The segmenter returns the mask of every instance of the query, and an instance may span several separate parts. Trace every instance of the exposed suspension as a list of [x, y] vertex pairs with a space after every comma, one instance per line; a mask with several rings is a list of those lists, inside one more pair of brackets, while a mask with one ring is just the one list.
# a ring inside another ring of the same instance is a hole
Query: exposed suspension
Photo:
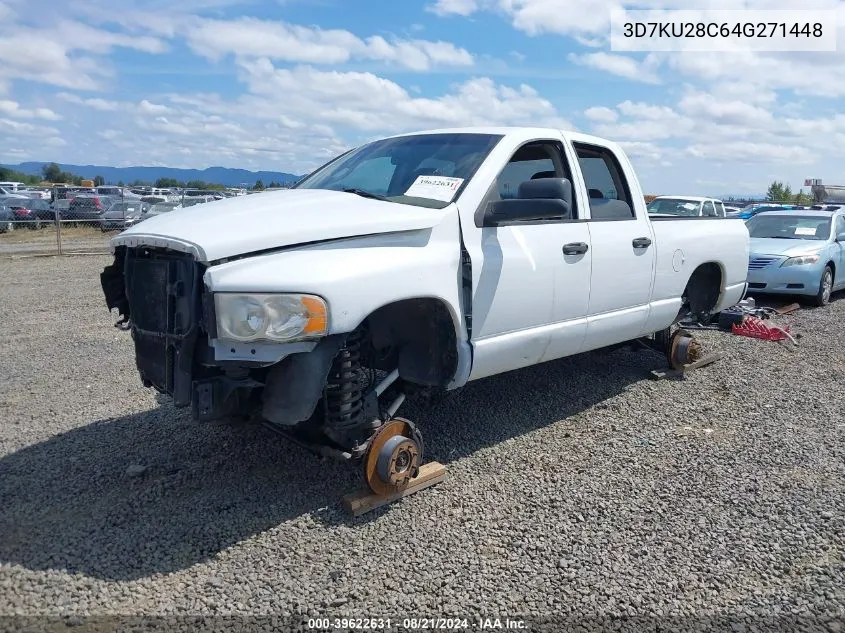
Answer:
[[359, 328], [349, 334], [344, 345], [333, 360], [324, 393], [325, 413], [325, 423], [327, 428], [333, 431], [348, 432], [362, 426], [364, 414], [364, 390], [368, 385], [367, 374], [361, 363], [361, 348], [365, 332]]

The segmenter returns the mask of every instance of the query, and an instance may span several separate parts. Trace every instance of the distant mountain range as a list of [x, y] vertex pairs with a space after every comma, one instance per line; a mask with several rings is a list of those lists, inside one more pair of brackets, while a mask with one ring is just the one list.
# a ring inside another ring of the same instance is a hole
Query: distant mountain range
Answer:
[[[93, 179], [97, 176], [102, 176], [106, 183], [114, 184], [121, 182], [128, 184], [135, 181], [143, 181], [153, 183], [160, 178], [172, 178], [181, 182], [195, 181], [196, 180], [233, 187], [247, 184], [251, 186], [260, 179], [266, 187], [270, 182], [287, 183], [299, 180], [302, 176], [284, 172], [258, 171], [220, 167], [211, 167], [204, 169], [180, 169], [176, 168], [136, 166], [130, 167], [116, 167], [88, 165], [58, 164], [62, 171], [66, 171], [83, 178]], [[43, 166], [50, 162], [26, 162], [15, 165], [1, 165], [4, 167], [18, 171], [28, 175], [41, 175]]]

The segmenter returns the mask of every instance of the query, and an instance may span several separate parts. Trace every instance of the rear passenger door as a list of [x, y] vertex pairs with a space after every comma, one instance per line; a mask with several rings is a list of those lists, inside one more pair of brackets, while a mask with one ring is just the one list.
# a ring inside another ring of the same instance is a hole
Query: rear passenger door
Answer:
[[638, 217], [634, 209], [643, 207], [634, 203], [632, 191], [618, 158], [609, 148], [575, 141], [574, 146], [589, 196], [590, 210], [589, 227], [591, 247], [593, 252], [587, 330], [583, 351], [594, 349], [642, 336], [647, 319], [654, 275], [655, 247], [650, 223], [644, 213]]

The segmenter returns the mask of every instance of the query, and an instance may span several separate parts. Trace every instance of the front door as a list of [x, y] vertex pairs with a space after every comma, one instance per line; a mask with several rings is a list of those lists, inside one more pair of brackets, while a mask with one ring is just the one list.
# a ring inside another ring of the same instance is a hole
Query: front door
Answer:
[[516, 222], [503, 226], [480, 228], [480, 219], [488, 202], [518, 196], [520, 182], [547, 177], [571, 178], [571, 171], [565, 161], [561, 138], [529, 142], [517, 149], [500, 171], [495, 184], [484, 198], [475, 216], [476, 226], [464, 229], [464, 242], [472, 261], [473, 275], [472, 328], [473, 357], [472, 380], [526, 366], [577, 351], [585, 335], [592, 256], [588, 224], [576, 221], [578, 209], [574, 199], [573, 218]]

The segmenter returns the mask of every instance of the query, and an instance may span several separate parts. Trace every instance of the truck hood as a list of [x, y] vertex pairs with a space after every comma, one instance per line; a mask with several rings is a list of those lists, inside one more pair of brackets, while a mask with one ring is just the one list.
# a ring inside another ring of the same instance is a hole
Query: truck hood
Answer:
[[111, 239], [111, 247], [144, 245], [164, 247], [191, 253], [204, 263], [234, 256], [318, 241], [430, 228], [435, 226], [455, 210], [450, 206], [440, 210], [365, 198], [355, 194], [326, 190], [304, 190], [293, 189], [235, 197], [178, 209], [152, 217]]
[[790, 257], [817, 253], [826, 246], [826, 242], [818, 240], [801, 240], [769, 238], [751, 238], [749, 243], [751, 256], [765, 256], [763, 255]]

